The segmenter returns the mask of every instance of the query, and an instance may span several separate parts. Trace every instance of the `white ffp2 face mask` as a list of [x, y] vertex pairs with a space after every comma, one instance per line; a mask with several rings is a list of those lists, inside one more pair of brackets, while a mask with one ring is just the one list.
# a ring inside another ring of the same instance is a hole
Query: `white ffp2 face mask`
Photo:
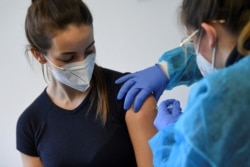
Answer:
[[95, 63], [95, 59], [96, 55], [94, 54], [89, 54], [84, 60], [80, 62], [75, 62], [67, 64], [61, 67], [56, 66], [56, 65], [49, 61], [47, 61], [55, 67], [56, 68], [50, 68], [55, 79], [60, 82], [70, 87], [80, 91], [83, 92], [84, 92], [89, 88], [94, 68]]
[[[213, 60], [212, 64], [208, 61], [196, 50], [196, 61], [199, 69], [202, 75], [205, 76], [217, 70], [216, 69], [214, 66], [214, 62]], [[214, 59], [215, 54], [213, 54], [212, 56], [213, 58], [211, 59]]]
[[212, 62], [211, 64], [208, 60], [207, 61], [204, 57], [199, 51], [201, 40], [202, 35], [203, 31], [202, 31], [198, 40], [198, 46], [196, 50], [195, 48], [196, 55], [196, 59], [197, 65], [202, 75], [205, 76], [217, 70], [215, 68], [214, 66], [215, 62], [216, 47], [213, 48], [212, 57]]

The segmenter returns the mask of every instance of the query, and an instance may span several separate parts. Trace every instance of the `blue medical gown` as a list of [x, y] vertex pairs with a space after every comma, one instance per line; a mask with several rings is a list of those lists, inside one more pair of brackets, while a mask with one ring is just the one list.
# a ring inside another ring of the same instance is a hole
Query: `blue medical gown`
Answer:
[[202, 78], [202, 76], [198, 67], [196, 63], [195, 51], [192, 44], [186, 46], [186, 48], [180, 47], [176, 48], [166, 52], [159, 58], [159, 62], [163, 62], [161, 61], [167, 62], [168, 66], [167, 66], [169, 77], [169, 82], [166, 88], [166, 90], [170, 90], [175, 87], [179, 85], [186, 85], [188, 86], [196, 82]]
[[220, 70], [218, 70], [202, 79], [195, 85], [191, 88], [189, 97], [183, 114], [176, 123], [166, 127], [160, 131], [149, 141], [153, 154], [155, 167], [239, 167], [250, 167], [250, 79], [250, 55], [246, 56], [236, 63], [230, 66]]

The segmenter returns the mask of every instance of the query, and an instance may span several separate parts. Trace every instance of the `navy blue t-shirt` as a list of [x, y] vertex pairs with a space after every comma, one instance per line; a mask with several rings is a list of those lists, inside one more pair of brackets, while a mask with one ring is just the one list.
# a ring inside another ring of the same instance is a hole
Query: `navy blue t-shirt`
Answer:
[[132, 145], [125, 122], [125, 112], [123, 109], [123, 101], [118, 101], [116, 98], [120, 86], [115, 84], [114, 81], [122, 75], [121, 73], [102, 68], [102, 70], [106, 83], [108, 89], [109, 107], [108, 119], [105, 125], [103, 125], [101, 119], [96, 117], [96, 101], [92, 108], [87, 112], [89, 105], [91, 92], [79, 106], [73, 110], [65, 110], [55, 105], [48, 96], [45, 89], [41, 94], [20, 116], [17, 123], [17, 149], [23, 153], [32, 156], [37, 156], [41, 158], [42, 162], [45, 167], [110, 167], [136, 167], [136, 161]]

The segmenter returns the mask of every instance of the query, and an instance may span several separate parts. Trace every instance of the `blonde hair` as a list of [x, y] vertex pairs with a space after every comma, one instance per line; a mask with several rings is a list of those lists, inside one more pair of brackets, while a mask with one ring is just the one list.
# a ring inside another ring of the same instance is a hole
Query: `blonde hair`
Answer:
[[249, 55], [250, 53], [250, 48], [246, 48], [245, 43], [246, 45], [247, 40], [250, 40], [250, 20], [245, 26], [240, 34], [239, 39], [238, 37], [237, 47], [238, 51], [243, 55]]

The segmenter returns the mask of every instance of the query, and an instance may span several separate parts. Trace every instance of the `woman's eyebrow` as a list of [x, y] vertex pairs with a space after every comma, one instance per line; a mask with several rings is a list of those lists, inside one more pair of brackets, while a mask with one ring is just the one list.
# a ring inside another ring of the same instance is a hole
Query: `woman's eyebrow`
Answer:
[[93, 46], [95, 43], [95, 41], [93, 41], [90, 45], [86, 47], [86, 50]]
[[[76, 52], [65, 52], [61, 53], [61, 55], [67, 55], [76, 54]], [[93, 46], [95, 43], [95, 42], [94, 40], [91, 44], [86, 47], [86, 50]]]

